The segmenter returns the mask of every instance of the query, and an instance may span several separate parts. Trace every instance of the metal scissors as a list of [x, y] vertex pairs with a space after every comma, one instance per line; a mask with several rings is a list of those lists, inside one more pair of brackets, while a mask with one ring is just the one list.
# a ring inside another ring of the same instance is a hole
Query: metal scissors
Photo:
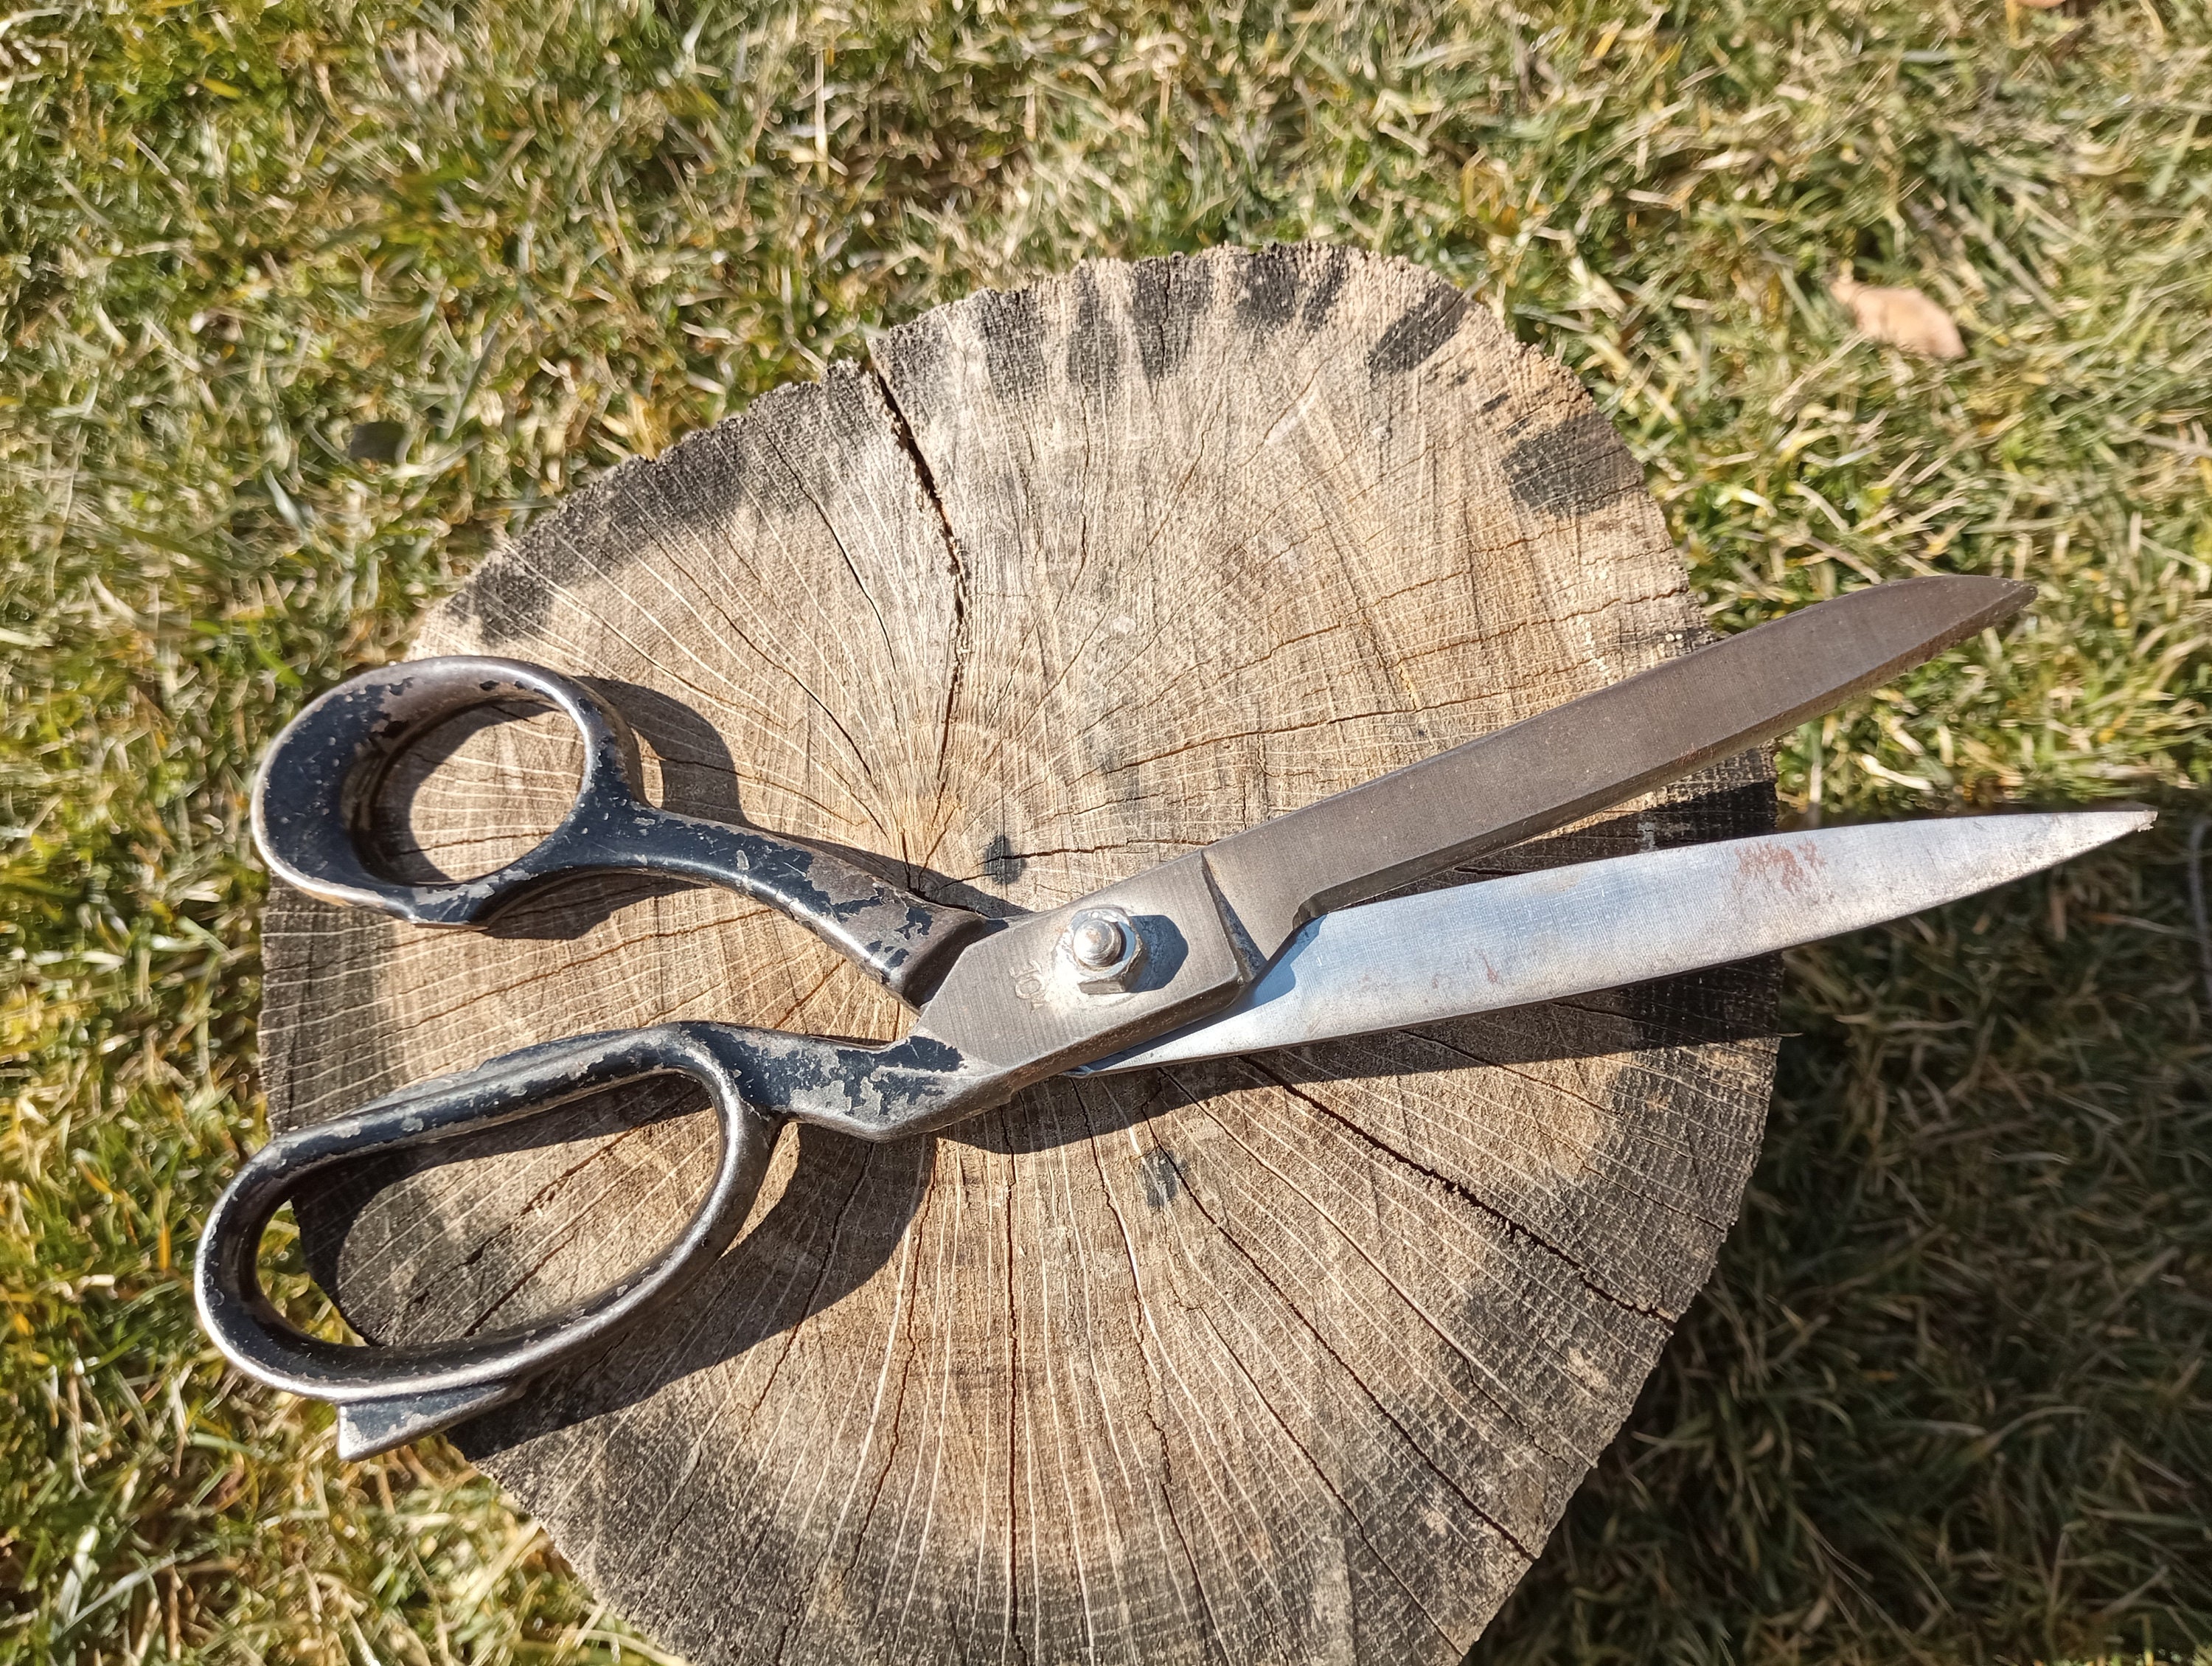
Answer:
[[[674, 1294], [739, 1232], [785, 1120], [879, 1141], [945, 1128], [1057, 1073], [1124, 1071], [1430, 1022], [1717, 965], [1897, 917], [2033, 873], [2149, 824], [2142, 809], [1975, 818], [1823, 830], [1671, 848], [1376, 901], [1409, 882], [1558, 828], [1790, 729], [2018, 611], [2033, 590], [2000, 580], [1954, 576], [1882, 584], [1788, 615], [1047, 911], [999, 921], [925, 899], [796, 839], [658, 810], [642, 796], [637, 747], [621, 716], [573, 679], [516, 660], [459, 656], [398, 665], [340, 686], [308, 705], [276, 739], [255, 783], [253, 833], [273, 873], [307, 893], [431, 927], [475, 927], [522, 895], [581, 873], [639, 870], [728, 886], [801, 921], [917, 1012], [906, 1039], [878, 1046], [696, 1020], [586, 1036], [524, 1049], [273, 1139], [246, 1163], [207, 1219], [194, 1274], [201, 1322], [226, 1357], [250, 1377], [338, 1406], [340, 1453], [363, 1457], [504, 1403], [554, 1363], [599, 1344]], [[675, 1073], [703, 1085], [719, 1116], [720, 1156], [706, 1197], [672, 1243], [623, 1281], [535, 1322], [455, 1341], [382, 1347], [336, 1344], [295, 1329], [264, 1295], [256, 1266], [261, 1237], [279, 1207], [331, 1166], [511, 1122], [620, 1084]], [[410, 885], [375, 873], [361, 851], [380, 782], [396, 758], [433, 727], [473, 706], [520, 699], [555, 708], [576, 725], [586, 748], [580, 787], [565, 820], [520, 860], [471, 881]]]

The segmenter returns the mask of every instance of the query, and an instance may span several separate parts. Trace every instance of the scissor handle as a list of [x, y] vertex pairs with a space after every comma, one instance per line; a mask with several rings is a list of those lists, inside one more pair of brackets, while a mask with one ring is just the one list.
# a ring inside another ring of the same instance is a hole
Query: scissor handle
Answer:
[[[247, 1162], [209, 1214], [196, 1260], [195, 1295], [204, 1328], [232, 1364], [261, 1383], [340, 1406], [342, 1455], [356, 1458], [398, 1444], [514, 1397], [528, 1379], [562, 1359], [594, 1346], [667, 1299], [720, 1254], [742, 1227], [772, 1152], [778, 1122], [750, 1104], [739, 1085], [730, 1026], [681, 1023], [562, 1041], [516, 1051], [471, 1071], [419, 1084], [331, 1120], [275, 1137]], [[685, 1074], [707, 1086], [719, 1118], [721, 1151], [711, 1188], [686, 1226], [657, 1258], [604, 1291], [529, 1324], [441, 1344], [373, 1347], [334, 1343], [304, 1333], [284, 1318], [263, 1293], [256, 1262], [262, 1237], [275, 1213], [313, 1177], [337, 1164], [490, 1128], [553, 1109], [593, 1091], [660, 1074]]]
[[[750, 828], [662, 812], [643, 798], [636, 741], [620, 714], [576, 681], [529, 662], [480, 656], [451, 656], [408, 662], [352, 680], [314, 700], [278, 735], [255, 782], [252, 809], [255, 840], [273, 873], [304, 891], [332, 902], [374, 908], [420, 926], [473, 927], [521, 896], [565, 876], [593, 872], [659, 872], [719, 884], [775, 907], [811, 928], [900, 997], [909, 999], [939, 952], [988, 923], [970, 911], [930, 903], [829, 852]], [[385, 775], [403, 751], [441, 721], [483, 704], [518, 700], [560, 710], [577, 727], [586, 750], [575, 802], [555, 830], [514, 861], [480, 878], [425, 885], [375, 873], [360, 854]]]

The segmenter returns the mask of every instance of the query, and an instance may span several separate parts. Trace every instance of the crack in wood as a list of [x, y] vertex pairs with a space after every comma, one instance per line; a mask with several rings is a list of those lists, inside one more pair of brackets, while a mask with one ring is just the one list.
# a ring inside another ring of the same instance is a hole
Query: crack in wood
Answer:
[[[1366, 1243], [1218, 1117], [1216, 1125], [1259, 1166], [1320, 1218], [1355, 1255], [1366, 1264], [1406, 1309], [1467, 1365], [1477, 1380], [1476, 1392], [1505, 1420], [1547, 1457], [1557, 1459], [1567, 1455], [1547, 1443], [1531, 1421], [1512, 1405], [1509, 1388], [1410, 1292], [1392, 1275]], [[1304, 1097], [1290, 1089], [1290, 1097], [1309, 1103]], [[1301, 1313], [1297, 1316], [1310, 1328], [1311, 1322]]]
[[[1099, 1666], [1316, 1659], [1453, 1666], [1551, 1528], [1589, 1454], [1630, 1409], [1676, 1297], [1702, 1282], [1755, 1153], [1771, 1048], [1763, 1041], [1671, 1043], [1539, 1086], [1544, 1069], [1443, 1069], [1430, 1042], [1389, 1033], [1329, 1055], [1358, 1085], [1301, 1085], [1383, 1134], [1389, 1158], [1255, 1071], [1224, 1066], [1036, 1089], [919, 1153], [779, 1148], [773, 1195], [730, 1256], [632, 1347], [582, 1361], [462, 1437], [611, 1606], [702, 1666], [805, 1659], [1097, 1661]], [[1657, 514], [1573, 378], [1422, 271], [1345, 249], [1215, 250], [1167, 268], [1103, 261], [1012, 295], [982, 293], [877, 337], [867, 365], [764, 395], [729, 423], [571, 493], [424, 621], [415, 653], [496, 651], [638, 690], [673, 715], [653, 745], [690, 802], [866, 850], [962, 903], [996, 836], [1007, 842], [992, 907], [1042, 908], [1685, 649], [1705, 630]], [[517, 916], [500, 938], [416, 932], [272, 897], [265, 939], [270, 1116], [282, 1128], [506, 1047], [679, 1012], [859, 1037], [896, 1030], [891, 1000], [749, 904], [589, 885]], [[680, 1134], [622, 1134], [487, 1164], [431, 1164], [302, 1231], [364, 1335], [407, 1339], [603, 1273], [670, 1215], [696, 1155]], [[513, 736], [441, 763], [410, 838], [459, 863], [567, 809], [556, 752]], [[1604, 1124], [1603, 1141], [1498, 1162], [1504, 1131], [1544, 1116]], [[1627, 1039], [1688, 1033], [1690, 993], [1638, 994]], [[1670, 806], [1669, 837], [1718, 830], [1735, 811]]]
[[1567, 1266], [1590, 1292], [1612, 1306], [1673, 1328], [1680, 1316], [1634, 1303], [1606, 1287], [1577, 1256], [1460, 1183], [1399, 1151], [1317, 1097], [1307, 1093], [1272, 1070], [1258, 1057], [1243, 1061], [1256, 1073], [1265, 1076], [1280, 1091], [1308, 1105], [1369, 1146], [1409, 1171], [1419, 1175], [1504, 1227], [1510, 1236], [1521, 1238]]

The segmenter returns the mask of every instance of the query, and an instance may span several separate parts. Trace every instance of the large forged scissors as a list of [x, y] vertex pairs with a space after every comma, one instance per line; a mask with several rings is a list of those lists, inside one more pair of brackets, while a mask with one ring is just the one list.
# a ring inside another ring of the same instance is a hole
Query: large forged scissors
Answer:
[[[276, 741], [254, 788], [254, 836], [273, 873], [307, 893], [431, 927], [475, 927], [526, 893], [583, 873], [650, 872], [727, 886], [799, 919], [917, 1012], [905, 1039], [876, 1046], [701, 1020], [586, 1036], [527, 1048], [273, 1139], [247, 1162], [207, 1220], [194, 1275], [202, 1322], [229, 1360], [253, 1378], [339, 1406], [341, 1452], [360, 1457], [501, 1404], [555, 1362], [599, 1344], [677, 1292], [739, 1232], [785, 1120], [878, 1141], [939, 1129], [1069, 1069], [1128, 1069], [1384, 1029], [1601, 988], [1735, 960], [1909, 913], [2045, 866], [2148, 822], [2140, 810], [1910, 823], [1679, 848], [1376, 902], [1407, 883], [1555, 829], [1788, 730], [2015, 612], [2029, 587], [1964, 576], [1892, 582], [1800, 611], [1109, 886], [1067, 906], [999, 921], [924, 898], [800, 841], [658, 810], [641, 793], [637, 747], [621, 716], [574, 679], [516, 660], [459, 656], [398, 665], [338, 687], [307, 707]], [[672, 1243], [620, 1283], [532, 1323], [452, 1341], [380, 1347], [337, 1344], [296, 1329], [263, 1294], [256, 1259], [269, 1220], [308, 1180], [336, 1165], [512, 1122], [619, 1085], [665, 1073], [696, 1079], [717, 1109], [721, 1151], [707, 1196]], [[428, 730], [473, 706], [522, 700], [564, 713], [586, 743], [580, 787], [565, 820], [518, 861], [471, 881], [405, 885], [375, 871], [361, 851], [385, 772]]]

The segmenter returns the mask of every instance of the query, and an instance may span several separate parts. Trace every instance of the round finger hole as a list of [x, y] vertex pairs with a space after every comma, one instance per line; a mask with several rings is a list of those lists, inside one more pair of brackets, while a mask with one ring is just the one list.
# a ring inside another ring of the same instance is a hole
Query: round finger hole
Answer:
[[662, 1256], [702, 1207], [714, 1183], [721, 1147], [714, 1112], [704, 1085], [678, 1073], [624, 1081], [534, 1117], [333, 1169], [304, 1186], [295, 1201], [304, 1245], [294, 1259], [343, 1306], [346, 1318], [377, 1343], [445, 1344], [547, 1320], [603, 1290], [635, 1279]]
[[411, 743], [387, 768], [369, 806], [361, 846], [364, 861], [391, 879], [419, 886], [463, 882], [495, 872], [525, 855], [561, 824], [577, 799], [586, 760], [584, 740], [565, 713], [517, 698], [478, 705], [439, 722]]

